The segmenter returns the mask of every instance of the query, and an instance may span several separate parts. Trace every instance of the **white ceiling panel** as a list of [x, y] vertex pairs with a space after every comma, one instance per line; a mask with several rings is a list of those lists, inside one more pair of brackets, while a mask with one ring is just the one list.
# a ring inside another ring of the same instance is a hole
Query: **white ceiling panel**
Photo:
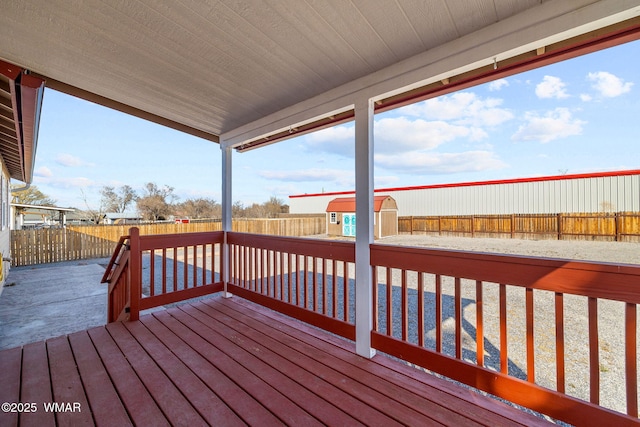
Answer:
[[[198, 0], [47, 0], [3, 0], [0, 4], [0, 57], [48, 78], [212, 135], [219, 135], [301, 102], [360, 79], [519, 14], [535, 14], [541, 3], [560, 3], [564, 0], [380, 0], [267, 0], [263, 1], [247, 0], [204, 1]], [[594, 0], [574, 1], [576, 8], [598, 2]]]

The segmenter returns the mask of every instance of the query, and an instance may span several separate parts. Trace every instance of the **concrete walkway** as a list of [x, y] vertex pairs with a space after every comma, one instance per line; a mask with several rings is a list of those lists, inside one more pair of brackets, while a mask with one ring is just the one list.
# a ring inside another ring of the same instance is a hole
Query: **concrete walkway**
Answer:
[[109, 259], [93, 259], [80, 261], [12, 268], [0, 297], [0, 350], [19, 346], [29, 343], [79, 331], [106, 323], [106, 299], [107, 285], [99, 283]]

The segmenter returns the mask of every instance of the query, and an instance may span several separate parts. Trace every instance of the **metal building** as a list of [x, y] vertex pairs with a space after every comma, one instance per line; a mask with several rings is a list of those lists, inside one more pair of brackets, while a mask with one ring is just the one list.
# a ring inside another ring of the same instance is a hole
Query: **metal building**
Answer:
[[[399, 216], [430, 216], [453, 215], [561, 213], [612, 212], [640, 212], [640, 170], [623, 171], [487, 181], [380, 189], [375, 189], [375, 195], [384, 194], [393, 197], [397, 203]], [[334, 192], [318, 194], [294, 195], [289, 197], [290, 213], [301, 214], [319, 213], [324, 214], [328, 203], [338, 196], [351, 196], [355, 192]]]

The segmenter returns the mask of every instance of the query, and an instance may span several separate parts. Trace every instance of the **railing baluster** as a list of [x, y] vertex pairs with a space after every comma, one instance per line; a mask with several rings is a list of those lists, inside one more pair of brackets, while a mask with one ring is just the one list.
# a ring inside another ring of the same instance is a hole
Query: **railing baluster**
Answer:
[[198, 263], [197, 261], [198, 259], [197, 254], [198, 246], [193, 244], [192, 248], [193, 254], [193, 277], [192, 281], [194, 289], [197, 285], [198, 269], [197, 267]]
[[625, 341], [626, 345], [625, 352], [625, 363], [627, 406], [627, 414], [633, 417], [638, 417], [638, 393], [637, 389], [638, 385], [637, 354], [637, 309], [636, 304], [630, 303], [625, 303]]
[[314, 257], [312, 257], [313, 263], [312, 273], [313, 275], [312, 279], [313, 295], [313, 310], [314, 312], [318, 312], [318, 301], [317, 294], [318, 290], [317, 273], [317, 259], [314, 255]]
[[589, 335], [589, 355], [590, 387], [590, 401], [595, 404], [599, 404], [599, 400], [600, 378], [599, 374], [600, 370], [599, 361], [598, 319], [597, 299], [589, 296], [588, 301], [588, 309], [589, 317], [588, 321]]
[[296, 260], [296, 272], [294, 275], [296, 279], [296, 300], [295, 304], [299, 307], [300, 307], [300, 293], [302, 292], [301, 287], [302, 289], [301, 283], [302, 285], [300, 278], [300, 255], [297, 254], [293, 256]]
[[270, 294], [269, 279], [268, 271], [269, 263], [269, 249], [263, 249], [263, 253], [261, 257], [262, 267], [261, 272], [262, 276], [263, 290], [263, 294], [268, 295]]
[[402, 328], [402, 340], [406, 341], [408, 337], [408, 296], [407, 275], [407, 271], [404, 269], [402, 269], [401, 274], [401, 287], [402, 291], [401, 302], [402, 306], [401, 313], [402, 318], [401, 322]]
[[[206, 254], [207, 252], [207, 246], [209, 245], [203, 244], [202, 247], [202, 259], [201, 257], [202, 263], [202, 286], [204, 286], [208, 283], [206, 279], [208, 267]], [[213, 253], [213, 247], [212, 249], [212, 255]], [[211, 283], [213, 283], [213, 280], [211, 280]]]
[[378, 299], [378, 267], [373, 265], [372, 270], [372, 331], [378, 331], [378, 316], [379, 312], [378, 307], [379, 302]]
[[417, 276], [417, 293], [418, 291], [417, 300], [417, 312], [418, 320], [417, 324], [418, 334], [418, 344], [420, 347], [424, 347], [424, 283], [424, 273], [418, 271]]
[[435, 277], [435, 318], [436, 340], [436, 351], [440, 353], [442, 349], [442, 292], [441, 275], [437, 274]]
[[526, 321], [526, 335], [527, 369], [527, 380], [530, 382], [535, 382], [535, 367], [534, 324], [534, 302], [533, 289], [527, 287], [525, 291]]
[[280, 300], [284, 301], [285, 300], [284, 293], [284, 254], [283, 252], [279, 252], [280, 263], [279, 264], [280, 285]]
[[267, 250], [267, 272], [266, 270], [267, 277], [267, 282], [268, 290], [267, 294], [273, 298], [277, 297], [276, 296], [275, 281], [275, 252], [271, 250]]
[[293, 298], [292, 291], [293, 293], [292, 276], [292, 261], [293, 257], [291, 253], [289, 253], [288, 256], [288, 302], [291, 303], [293, 302]]
[[256, 248], [250, 247], [249, 250], [249, 265], [248, 263], [249, 271], [248, 270], [249, 278], [249, 287], [252, 291], [257, 292], [257, 287], [255, 271], [255, 266], [256, 262], [255, 257]]
[[393, 300], [392, 295], [392, 269], [387, 267], [386, 270], [386, 332], [388, 336], [393, 336], [393, 309], [392, 304]]
[[476, 360], [477, 366], [484, 367], [484, 342], [483, 319], [483, 285], [482, 281], [478, 280], [476, 282]]
[[177, 275], [178, 275], [177, 271], [178, 263], [177, 258], [178, 254], [176, 246], [175, 248], [174, 246], [172, 254], [173, 262], [173, 291], [177, 291]]
[[150, 279], [149, 277], [150, 283], [150, 289], [149, 293], [151, 297], [155, 295], [155, 252], [152, 248], [152, 250], [150, 250]]
[[556, 390], [562, 393], [565, 393], [565, 363], [564, 340], [564, 314], [563, 293], [555, 293], [555, 304], [556, 352]]
[[167, 252], [166, 248], [163, 248], [162, 251], [162, 293], [165, 294], [167, 293], [167, 281], [166, 276], [167, 276], [166, 272], [167, 268]]
[[454, 277], [454, 296], [455, 306], [454, 310], [455, 316], [455, 325], [456, 347], [455, 353], [457, 359], [462, 359], [462, 345], [463, 341], [462, 336], [462, 311], [461, 288], [461, 279], [458, 277]]
[[309, 309], [309, 304], [310, 304], [308, 292], [309, 289], [308, 284], [308, 263], [309, 261], [308, 256], [305, 255], [302, 257], [303, 261], [303, 267], [301, 270], [304, 275], [303, 281], [304, 285], [303, 290], [304, 305], [303, 305], [305, 309]]
[[342, 266], [343, 264], [343, 303], [344, 307], [343, 311], [344, 315], [344, 321], [348, 322], [349, 320], [350, 309], [349, 308], [350, 301], [349, 288], [349, 276], [348, 265], [346, 261], [343, 261]]
[[333, 276], [333, 280], [331, 282], [333, 289], [333, 296], [332, 307], [330, 307], [334, 310], [330, 313], [336, 320], [338, 317], [338, 281], [336, 280], [338, 277], [337, 266], [337, 262], [334, 258], [331, 265], [332, 269], [331, 272]]
[[184, 256], [183, 265], [183, 284], [182, 288], [187, 290], [188, 284], [188, 250], [187, 246], [183, 246], [183, 258]]
[[500, 332], [500, 369], [502, 373], [508, 374], [508, 354], [507, 319], [507, 308], [506, 285], [500, 283], [499, 288], [499, 310]]
[[327, 316], [328, 313], [328, 295], [327, 272], [327, 258], [321, 258], [322, 268], [322, 306], [323, 308], [322, 313]]

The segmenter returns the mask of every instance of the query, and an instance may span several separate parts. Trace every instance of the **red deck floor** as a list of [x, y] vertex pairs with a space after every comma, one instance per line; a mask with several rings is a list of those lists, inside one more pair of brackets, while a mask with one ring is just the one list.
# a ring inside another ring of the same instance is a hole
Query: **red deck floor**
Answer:
[[[339, 426], [354, 425], [437, 425], [468, 426], [528, 425], [547, 424], [543, 420], [380, 355], [368, 361], [353, 354], [353, 344], [236, 297], [229, 299], [215, 297], [205, 302], [188, 304], [142, 317], [140, 321], [113, 324], [0, 352], [0, 401], [5, 402], [35, 403], [36, 413], [0, 413], [0, 426], [95, 425], [119, 426], [204, 425], [287, 425], [300, 426], [325, 425]], [[65, 403], [66, 412], [47, 412], [44, 402]]]

